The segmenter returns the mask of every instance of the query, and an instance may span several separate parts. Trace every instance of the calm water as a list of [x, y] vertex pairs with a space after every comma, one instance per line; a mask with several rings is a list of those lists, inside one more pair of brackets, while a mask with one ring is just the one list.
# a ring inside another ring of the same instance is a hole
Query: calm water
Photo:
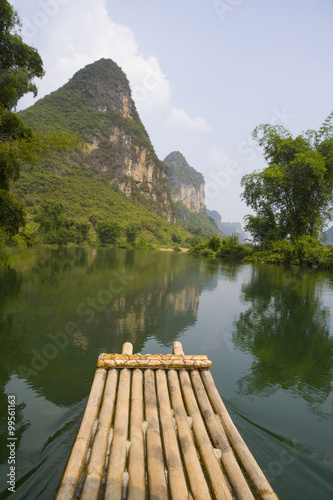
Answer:
[[[1, 434], [0, 497], [29, 500], [53, 498], [82, 417], [93, 377], [98, 355], [102, 352], [120, 352], [123, 341], [132, 341], [136, 353], [170, 353], [173, 341], [180, 340], [188, 354], [207, 354], [213, 363], [212, 370], [215, 382], [231, 415], [248, 445], [281, 499], [322, 500], [333, 498], [333, 360], [333, 274], [272, 266], [228, 265], [166, 252], [130, 252], [105, 249], [74, 249], [68, 250], [24, 249], [1, 251], [0, 256], [0, 318]], [[16, 395], [16, 493], [8, 495], [6, 481], [9, 472], [7, 438], [7, 394]]]

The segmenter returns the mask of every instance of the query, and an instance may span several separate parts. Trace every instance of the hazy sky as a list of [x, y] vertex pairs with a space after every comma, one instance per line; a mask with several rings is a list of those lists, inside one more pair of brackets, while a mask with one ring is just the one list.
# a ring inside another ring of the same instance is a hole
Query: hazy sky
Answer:
[[[112, 59], [120, 65], [129, 78], [134, 100], [158, 156], [162, 161], [169, 152], [177, 150], [183, 153], [189, 164], [204, 175], [206, 184], [206, 208], [218, 210], [224, 221], [241, 221], [249, 210], [240, 199], [242, 176], [264, 166], [260, 152], [251, 141], [251, 132], [260, 123], [282, 124], [296, 135], [310, 128], [318, 128], [333, 109], [333, 0], [34, 0], [16, 0], [11, 2], [17, 10], [23, 25], [21, 34], [26, 42], [36, 47], [43, 58], [46, 75], [38, 84], [40, 98], [65, 84], [77, 70], [103, 57]], [[35, 102], [30, 95], [22, 99], [19, 108], [24, 108]]]

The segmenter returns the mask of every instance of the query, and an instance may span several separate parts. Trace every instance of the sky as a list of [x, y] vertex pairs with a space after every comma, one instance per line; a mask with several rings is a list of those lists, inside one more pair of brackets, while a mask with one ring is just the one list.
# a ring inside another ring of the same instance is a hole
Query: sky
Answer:
[[[112, 58], [127, 74], [138, 111], [158, 156], [162, 160], [173, 151], [180, 151], [191, 166], [204, 175], [207, 209], [219, 211], [224, 222], [243, 222], [243, 217], [251, 211], [241, 199], [241, 177], [265, 166], [261, 151], [252, 140], [251, 135], [255, 127], [263, 123], [284, 125], [295, 136], [309, 129], [318, 129], [333, 109], [333, 0], [15, 0], [11, 0], [22, 22], [21, 36], [25, 42], [37, 48], [43, 60], [46, 76], [36, 82], [39, 89], [38, 99], [64, 85], [79, 69], [102, 58]], [[19, 101], [18, 109], [24, 109], [35, 102], [31, 94]]]

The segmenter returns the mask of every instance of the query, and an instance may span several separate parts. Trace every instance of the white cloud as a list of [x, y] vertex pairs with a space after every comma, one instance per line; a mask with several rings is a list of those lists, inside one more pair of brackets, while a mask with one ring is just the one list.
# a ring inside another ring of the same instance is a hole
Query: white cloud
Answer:
[[230, 155], [225, 154], [223, 150], [222, 149], [215, 146], [212, 146], [209, 151], [209, 156], [212, 162], [219, 164], [224, 164], [227, 162], [231, 159]]
[[182, 108], [175, 108], [174, 106], [171, 110], [165, 121], [166, 124], [172, 127], [178, 127], [182, 129], [189, 129], [193, 131], [208, 134], [212, 131], [212, 127], [208, 124], [204, 118], [200, 116], [193, 118], [190, 117], [186, 111]]
[[[170, 85], [159, 65], [158, 60], [152, 56], [145, 58], [139, 53], [133, 32], [130, 28], [113, 22], [109, 16], [103, 0], [69, 0], [32, 0], [29, 4], [29, 12], [24, 7], [25, 0], [16, 0], [16, 7], [20, 13], [20, 3], [24, 14], [22, 18], [23, 24], [22, 34], [26, 42], [37, 47], [42, 57], [46, 74], [42, 81], [38, 81], [39, 97], [57, 89], [68, 81], [74, 73], [86, 65], [102, 58], [111, 58], [122, 68], [128, 77], [139, 112], [144, 112], [157, 106], [168, 104], [170, 96]], [[26, 96], [23, 105], [32, 104], [33, 100], [31, 96]]]

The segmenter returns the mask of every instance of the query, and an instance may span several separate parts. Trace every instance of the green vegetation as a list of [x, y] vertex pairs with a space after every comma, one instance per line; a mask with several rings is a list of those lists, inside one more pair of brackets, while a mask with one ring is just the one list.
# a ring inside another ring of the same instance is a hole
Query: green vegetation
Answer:
[[1, 47], [0, 62], [0, 106], [5, 110], [9, 111], [16, 107], [18, 100], [27, 93], [32, 92], [36, 97], [37, 93], [37, 88], [33, 81], [35, 77], [41, 78], [44, 74], [43, 63], [36, 49], [23, 43], [21, 36], [17, 33], [20, 28], [20, 21], [16, 12], [7, 0], [2, 0], [0, 7], [0, 43]]
[[265, 241], [276, 241], [286, 239], [294, 242], [301, 236], [320, 237], [327, 221], [332, 218], [333, 184], [333, 112], [318, 131], [310, 130], [294, 139], [289, 132], [282, 126], [261, 125], [254, 130], [253, 137], [264, 152], [264, 158], [269, 164], [264, 170], [243, 176], [241, 183], [244, 188], [242, 196], [246, 203], [255, 211], [257, 215], [248, 215], [245, 230], [251, 234], [255, 242], [260, 244]]
[[203, 256], [213, 258], [220, 258], [232, 260], [241, 260], [247, 256], [252, 254], [253, 252], [252, 246], [247, 244], [240, 244], [237, 233], [232, 235], [224, 237], [222, 240], [214, 235], [210, 238], [202, 242], [190, 249], [190, 254], [197, 256]]
[[131, 225], [126, 228], [126, 239], [128, 244], [131, 245], [135, 245], [136, 240], [138, 233], [138, 229], [133, 225]]
[[[124, 246], [128, 242], [131, 249], [134, 241], [126, 241], [128, 226], [133, 226], [136, 230], [136, 239], [144, 238], [150, 244], [158, 244], [162, 246], [173, 246], [175, 236], [181, 245], [187, 246], [186, 241], [191, 239], [192, 235], [177, 223], [171, 224], [151, 210], [149, 206], [136, 203], [122, 194], [116, 186], [111, 186], [107, 181], [94, 176], [92, 171], [86, 170], [82, 171], [72, 158], [76, 159], [76, 153], [61, 153], [55, 154], [52, 163], [45, 164], [40, 160], [32, 171], [28, 166], [22, 170], [20, 180], [15, 187], [14, 193], [25, 203], [28, 223], [29, 227], [34, 229], [33, 234], [38, 240], [39, 244], [51, 244], [44, 231], [38, 230], [38, 222], [36, 218], [45, 202], [60, 203], [63, 208], [63, 216], [69, 221], [75, 220], [75, 224], [89, 224], [89, 235], [82, 243], [89, 245], [95, 245], [99, 244], [97, 227], [99, 223], [108, 221], [117, 222], [122, 230], [116, 245]], [[22, 244], [24, 240], [17, 238], [8, 242], [12, 244]], [[71, 244], [77, 241], [72, 239]]]
[[64, 213], [64, 208], [62, 204], [58, 202], [44, 201], [41, 205], [40, 211], [34, 220], [39, 224], [38, 234], [40, 235], [43, 242], [49, 244], [56, 244], [59, 246], [64, 246], [71, 243], [81, 244], [87, 240], [89, 236], [89, 232], [90, 224], [83, 222], [81, 223], [67, 218]]
[[104, 245], [115, 245], [121, 233], [121, 228], [119, 223], [110, 221], [104, 221], [97, 224], [97, 232], [100, 242]]
[[246, 257], [243, 262], [286, 264], [303, 265], [316, 268], [333, 269], [333, 247], [329, 245], [323, 245], [316, 239], [310, 236], [305, 235], [292, 242], [285, 240], [264, 243], [263, 245], [255, 249], [252, 255]]
[[25, 126], [12, 110], [16, 106], [19, 99], [28, 92], [33, 92], [35, 96], [37, 92], [36, 85], [32, 82], [35, 77], [42, 77], [44, 73], [42, 61], [37, 51], [24, 43], [17, 32], [20, 26], [20, 22], [17, 13], [7, 1], [2, 1], [0, 7], [0, 43], [1, 47], [0, 60], [0, 185], [0, 240], [6, 237], [11, 236], [18, 232], [20, 227], [24, 226], [25, 220], [23, 205], [18, 202], [11, 193], [11, 186], [19, 177], [21, 161], [25, 160], [29, 161], [34, 154], [33, 139], [32, 131]]
[[[1, 47], [0, 62], [0, 215], [0, 243], [10, 241], [16, 245], [33, 240], [31, 228], [25, 231], [26, 216], [24, 205], [16, 199], [13, 193], [14, 187], [20, 176], [24, 165], [33, 165], [45, 151], [78, 145], [78, 138], [70, 138], [62, 134], [53, 133], [37, 135], [28, 127], [14, 111], [18, 101], [25, 94], [31, 92], [36, 96], [37, 88], [33, 81], [36, 77], [40, 78], [44, 75], [43, 64], [37, 51], [23, 42], [17, 32], [20, 28], [20, 23], [17, 13], [7, 1], [2, 1], [0, 7], [0, 43]], [[22, 229], [22, 237], [15, 237], [21, 228]]]
[[238, 240], [238, 235], [234, 234], [221, 240], [214, 236], [209, 239], [202, 242], [190, 249], [190, 254], [196, 256], [200, 256], [212, 258], [218, 258], [241, 261], [244, 263], [256, 263], [284, 264], [301, 265], [316, 268], [333, 269], [333, 246], [321, 244], [318, 240], [310, 236], [302, 236], [293, 242], [285, 240], [263, 242], [259, 247], [251, 244], [240, 244]]

